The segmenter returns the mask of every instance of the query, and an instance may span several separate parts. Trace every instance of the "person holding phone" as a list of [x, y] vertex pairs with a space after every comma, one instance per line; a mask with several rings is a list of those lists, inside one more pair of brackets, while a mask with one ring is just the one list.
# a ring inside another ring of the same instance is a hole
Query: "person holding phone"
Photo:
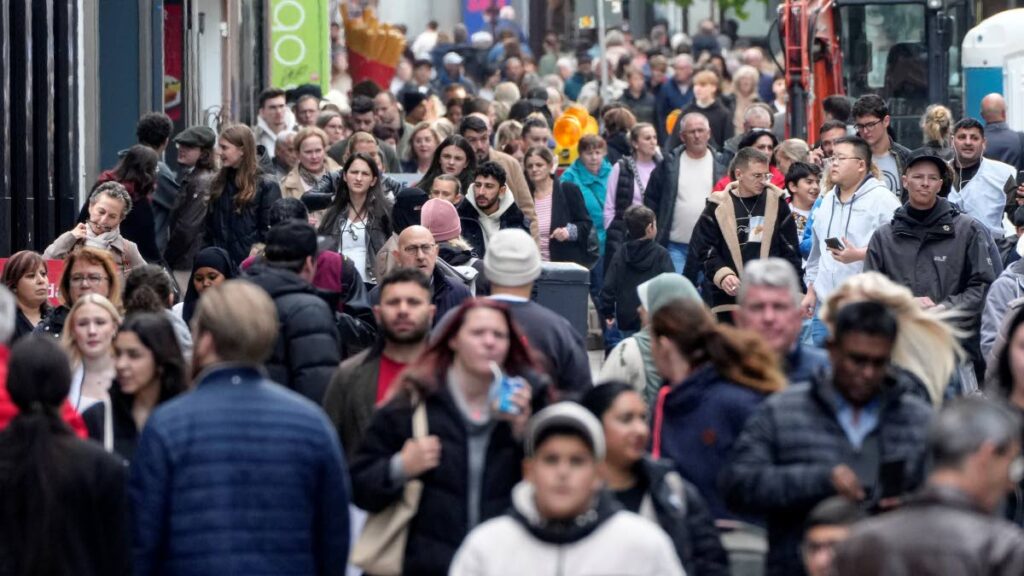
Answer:
[[739, 150], [733, 161], [735, 181], [729, 184], [724, 191], [712, 193], [697, 225], [692, 245], [700, 248], [696, 254], [699, 260], [704, 262], [706, 277], [713, 283], [712, 296], [712, 311], [724, 319], [731, 319], [731, 312], [737, 309], [736, 296], [740, 288], [740, 277], [745, 263], [759, 258], [778, 257], [790, 262], [796, 272], [802, 269], [796, 223], [782, 190], [770, 183], [769, 160], [767, 155], [751, 146]]
[[830, 167], [830, 179], [834, 187], [824, 195], [820, 206], [814, 213], [810, 254], [807, 259], [804, 276], [807, 292], [800, 305], [805, 318], [812, 319], [810, 340], [814, 345], [822, 346], [828, 334], [817, 313], [819, 306], [839, 284], [849, 277], [862, 271], [868, 243], [875, 230], [890, 221], [900, 204], [897, 195], [877, 178], [878, 171], [872, 164], [871, 150], [865, 140], [855, 136], [841, 138], [834, 143]]

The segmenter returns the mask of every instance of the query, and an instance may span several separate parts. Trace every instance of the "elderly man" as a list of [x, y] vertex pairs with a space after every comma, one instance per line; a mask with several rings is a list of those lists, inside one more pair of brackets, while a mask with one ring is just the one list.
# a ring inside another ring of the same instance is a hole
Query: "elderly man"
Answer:
[[274, 147], [274, 156], [271, 162], [274, 170], [274, 174], [279, 180], [283, 180], [297, 164], [297, 153], [293, 145], [295, 132], [289, 131], [281, 131], [276, 137]]
[[891, 576], [907, 574], [957, 576], [973, 574], [1000, 575], [1024, 575], [1024, 535], [1016, 525], [993, 516], [1005, 495], [1015, 489], [1024, 474], [1024, 464], [1021, 460], [1021, 424], [1018, 415], [992, 401], [979, 398], [963, 398], [946, 407], [935, 419], [929, 431], [928, 445], [931, 455], [932, 470], [924, 490], [899, 509], [856, 526], [848, 539], [838, 547], [835, 573], [840, 576], [862, 575]]
[[[438, 255], [438, 246], [430, 230], [420, 225], [406, 227], [398, 237], [398, 248], [393, 254], [400, 267], [416, 268], [429, 278], [432, 286], [431, 302], [436, 310], [434, 318], [435, 323], [449, 311], [457, 307], [466, 299], [472, 297], [469, 289], [461, 282], [444, 274], [441, 267], [436, 266]], [[379, 306], [381, 299], [380, 286], [370, 290], [370, 301], [375, 306]]]
[[692, 78], [694, 71], [693, 57], [688, 54], [679, 54], [673, 61], [674, 75], [659, 88], [655, 104], [655, 127], [658, 133], [659, 142], [664, 142], [666, 138], [665, 125], [667, 117], [675, 110], [680, 110], [693, 101]]
[[803, 295], [797, 273], [789, 262], [780, 258], [767, 258], [749, 262], [740, 276], [740, 286], [738, 296], [738, 309], [733, 313], [737, 326], [760, 334], [781, 360], [789, 382], [793, 384], [809, 381], [815, 372], [828, 366], [827, 355], [820, 349], [800, 344], [799, 337], [802, 326], [802, 318], [799, 305]]
[[1017, 171], [1024, 170], [1024, 133], [1011, 129], [1008, 125], [1006, 119], [1006, 102], [1002, 95], [995, 93], [985, 95], [981, 102], [981, 117], [985, 122], [986, 148], [983, 155], [987, 158], [1003, 162], [1014, 167]]
[[[711, 134], [707, 118], [699, 113], [686, 114], [678, 124], [682, 144], [675, 148], [653, 172], [646, 188], [643, 202], [657, 214], [658, 242], [669, 249], [677, 273], [682, 273], [686, 261], [692, 235], [714, 185], [726, 172], [728, 162], [708, 145]], [[695, 271], [690, 277], [691, 282], [697, 284], [697, 275]]]
[[743, 131], [726, 140], [722, 147], [723, 155], [729, 163], [732, 159], [738, 150], [739, 143], [747, 133], [754, 129], [772, 130], [773, 124], [773, 113], [770, 107], [762, 103], [754, 103], [749, 106], [744, 113], [743, 124]]

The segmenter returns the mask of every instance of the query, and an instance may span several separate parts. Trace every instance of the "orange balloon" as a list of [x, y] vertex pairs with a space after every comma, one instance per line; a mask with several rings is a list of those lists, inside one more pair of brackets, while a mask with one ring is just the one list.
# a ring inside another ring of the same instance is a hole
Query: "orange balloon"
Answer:
[[677, 121], [681, 114], [681, 109], [676, 109], [670, 113], [666, 119], [666, 134], [672, 134], [676, 125]]
[[565, 109], [564, 114], [575, 118], [581, 127], [586, 125], [587, 120], [590, 116], [588, 111], [582, 106], [578, 104], [572, 104]]
[[564, 114], [555, 121], [553, 128], [553, 137], [557, 144], [564, 148], [570, 148], [575, 147], [582, 135], [583, 131], [580, 123], [576, 117]]
[[599, 131], [599, 127], [596, 119], [591, 116], [587, 116], [586, 124], [583, 127], [583, 134], [588, 135], [598, 135]]

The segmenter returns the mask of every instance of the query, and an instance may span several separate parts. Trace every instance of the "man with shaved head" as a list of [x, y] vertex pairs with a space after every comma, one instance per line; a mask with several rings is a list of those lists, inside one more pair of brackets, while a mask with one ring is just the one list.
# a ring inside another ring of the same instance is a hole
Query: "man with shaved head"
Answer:
[[[431, 300], [436, 309], [435, 322], [441, 318], [450, 310], [456, 308], [466, 299], [472, 297], [469, 289], [461, 282], [444, 274], [436, 265], [439, 249], [430, 230], [420, 224], [406, 227], [398, 237], [398, 248], [393, 254], [400, 267], [417, 269], [430, 279], [433, 292]], [[380, 293], [379, 286], [370, 291], [370, 302], [375, 306], [380, 304]]]
[[1012, 129], [1007, 125], [1006, 112], [1007, 108], [1005, 99], [999, 93], [992, 93], [985, 96], [981, 102], [981, 116], [985, 123], [985, 131], [986, 147], [983, 155], [988, 159], [998, 160], [1015, 167], [1019, 171], [1024, 169], [1024, 133]]

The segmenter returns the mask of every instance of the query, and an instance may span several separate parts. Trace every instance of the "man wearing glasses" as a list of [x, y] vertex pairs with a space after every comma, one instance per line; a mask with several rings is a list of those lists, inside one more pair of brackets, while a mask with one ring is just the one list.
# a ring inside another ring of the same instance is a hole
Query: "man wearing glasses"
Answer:
[[829, 174], [834, 189], [823, 197], [820, 207], [815, 211], [812, 232], [811, 250], [806, 263], [804, 280], [808, 290], [801, 304], [805, 318], [812, 319], [809, 338], [814, 345], [823, 346], [827, 332], [817, 315], [818, 305], [847, 278], [861, 272], [871, 236], [879, 227], [891, 221], [893, 214], [900, 205], [897, 195], [871, 174], [871, 151], [867, 142], [855, 136], [841, 138], [834, 143]]
[[879, 95], [869, 94], [861, 97], [855, 102], [852, 111], [857, 135], [865, 141], [871, 149], [872, 161], [882, 173], [882, 180], [894, 194], [900, 189], [900, 177], [910, 153], [910, 150], [896, 142], [889, 136], [890, 117], [887, 105]]
[[[393, 252], [399, 267], [419, 269], [430, 281], [432, 290], [431, 303], [435, 308], [434, 325], [449, 311], [457, 307], [466, 299], [471, 297], [471, 293], [464, 283], [445, 275], [440, 267], [436, 266], [439, 249], [430, 230], [420, 225], [413, 225], [404, 229], [398, 238], [398, 249]], [[374, 287], [368, 295], [373, 306], [380, 306], [380, 287]]]
[[[923, 308], [955, 309], [961, 312], [959, 324], [970, 336], [966, 349], [976, 352], [977, 344], [971, 345], [975, 340], [988, 286], [996, 279], [998, 273], [991, 258], [989, 238], [982, 223], [959, 210], [943, 197], [949, 189], [952, 177], [948, 166], [941, 158], [924, 148], [910, 156], [902, 181], [908, 201], [897, 210], [891, 222], [883, 225], [872, 236], [869, 243], [864, 267], [884, 274], [894, 281], [909, 288]], [[975, 357], [980, 361], [980, 351]]]
[[740, 289], [740, 279], [745, 263], [761, 258], [778, 257], [787, 260], [798, 274], [801, 269], [801, 258], [798, 244], [796, 224], [783, 191], [770, 183], [769, 156], [751, 146], [739, 150], [733, 162], [735, 181], [719, 192], [712, 193], [697, 225], [692, 244], [698, 260], [704, 263], [706, 276], [713, 282], [712, 311], [722, 318], [731, 319], [731, 312], [738, 309], [735, 298]]
[[836, 574], [840, 576], [867, 574], [882, 576], [909, 574], [921, 575], [988, 574], [1024, 574], [1024, 533], [1013, 523], [994, 517], [1006, 494], [1016, 491], [1024, 474], [1024, 462], [1021, 458], [1021, 425], [1019, 416], [1004, 406], [982, 398], [962, 398], [947, 406], [935, 417], [928, 434], [928, 447], [931, 454], [931, 471], [925, 488], [897, 510], [855, 526], [849, 538], [837, 547]]

